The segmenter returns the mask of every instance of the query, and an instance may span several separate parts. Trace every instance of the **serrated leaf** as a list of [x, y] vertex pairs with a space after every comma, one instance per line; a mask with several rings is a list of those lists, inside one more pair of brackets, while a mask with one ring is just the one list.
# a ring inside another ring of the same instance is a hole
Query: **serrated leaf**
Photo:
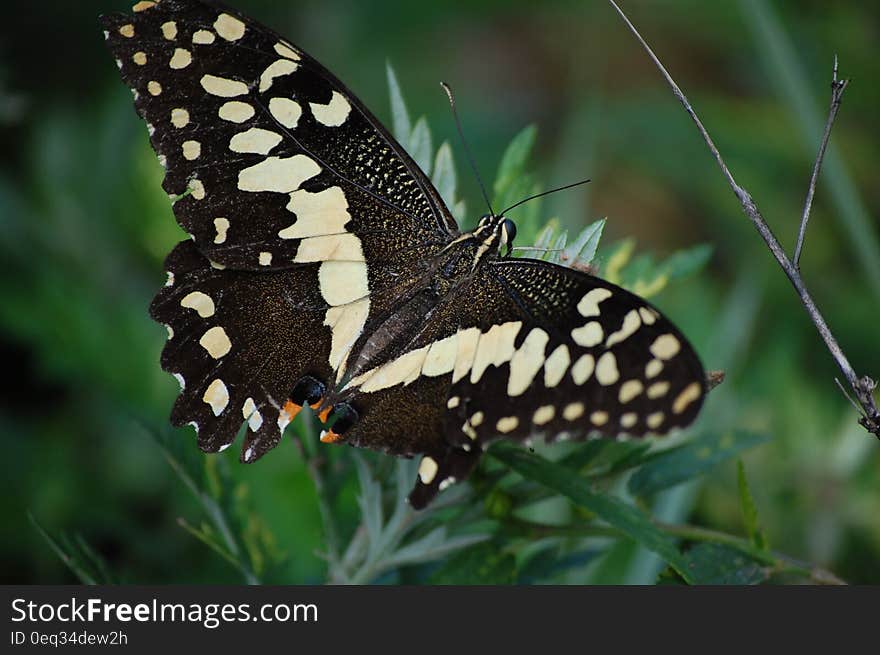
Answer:
[[451, 148], [448, 142], [444, 142], [437, 151], [435, 159], [432, 177], [432, 181], [440, 195], [448, 207], [452, 207], [455, 203], [455, 195], [457, 182]]
[[368, 544], [368, 558], [371, 559], [377, 556], [382, 544], [383, 513], [381, 491], [381, 486], [372, 474], [363, 457], [356, 455], [355, 459], [360, 487], [360, 492], [358, 498], [358, 504], [361, 510], [362, 520], [366, 531]]
[[510, 584], [514, 582], [517, 576], [516, 565], [516, 558], [511, 554], [502, 550], [498, 544], [484, 542], [462, 550], [451, 557], [436, 571], [430, 576], [429, 583], [437, 585], [487, 585]]
[[683, 446], [659, 454], [651, 459], [632, 475], [628, 484], [628, 489], [633, 495], [645, 496], [676, 485], [696, 477], [710, 470], [719, 464], [738, 455], [745, 450], [769, 440], [767, 436], [739, 430], [719, 433], [707, 433]]
[[558, 236], [550, 250], [544, 254], [544, 259], [553, 263], [560, 263], [562, 252], [565, 247], [567, 239], [567, 232], [563, 231]]
[[748, 484], [744, 466], [742, 460], [737, 461], [737, 475], [740, 500], [746, 532], [749, 538], [756, 547], [761, 550], [768, 550], [768, 543], [758, 523], [758, 512]]
[[518, 133], [511, 141], [503, 154], [493, 186], [494, 197], [497, 212], [529, 194], [522, 192], [528, 187], [532, 186], [532, 182], [526, 173], [527, 161], [536, 140], [537, 131], [535, 125], [530, 125]]
[[420, 539], [403, 547], [395, 552], [382, 562], [382, 569], [388, 570], [402, 566], [434, 561], [459, 550], [486, 540], [490, 536], [485, 534], [467, 535], [449, 538], [445, 527], [441, 526], [436, 528]]
[[692, 584], [715, 585], [752, 585], [761, 583], [769, 577], [769, 571], [763, 564], [751, 558], [739, 550], [726, 544], [710, 543], [700, 543], [689, 549], [684, 555], [690, 575]]
[[408, 143], [407, 150], [416, 163], [426, 175], [430, 176], [432, 169], [432, 155], [433, 151], [431, 134], [425, 117], [420, 117], [413, 128]]
[[602, 275], [605, 279], [614, 284], [620, 284], [621, 280], [621, 272], [630, 259], [635, 247], [635, 239], [625, 239], [611, 246], [607, 255]]
[[390, 99], [392, 122], [392, 131], [394, 136], [397, 141], [405, 146], [408, 142], [412, 131], [410, 118], [401, 91], [396, 75], [390, 62], [386, 62], [386, 68]]
[[713, 250], [712, 244], [700, 244], [691, 248], [678, 251], [668, 258], [663, 264], [664, 271], [670, 279], [680, 279], [691, 275], [697, 272], [704, 267], [711, 257]]
[[594, 258], [599, 245], [606, 221], [605, 218], [595, 221], [581, 231], [576, 239], [568, 246], [566, 254], [569, 256], [569, 265], [576, 263], [585, 264], [590, 264]]
[[487, 452], [524, 477], [539, 483], [559, 493], [588, 510], [610, 525], [616, 528], [650, 551], [655, 552], [676, 570], [687, 582], [691, 579], [684, 559], [673, 540], [653, 524], [648, 516], [617, 498], [595, 492], [584, 478], [569, 468], [524, 451], [510, 444], [498, 443]]

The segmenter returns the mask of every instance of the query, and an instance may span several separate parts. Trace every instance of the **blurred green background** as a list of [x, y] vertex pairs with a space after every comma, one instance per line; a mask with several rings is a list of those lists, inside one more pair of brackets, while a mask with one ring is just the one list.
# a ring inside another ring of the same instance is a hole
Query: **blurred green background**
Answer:
[[[773, 438], [744, 457], [764, 530], [775, 549], [828, 568], [851, 583], [880, 583], [880, 444], [857, 425], [855, 412], [833, 383], [837, 371], [789, 286], [725, 184], [693, 126], [633, 38], [604, 1], [328, 2], [237, 1], [235, 6], [287, 36], [335, 72], [382, 120], [390, 120], [384, 63], [392, 61], [412, 115], [427, 115], [437, 142], [451, 140], [470, 214], [482, 213], [474, 177], [467, 172], [439, 80], [453, 85], [466, 134], [484, 177], [492, 179], [505, 144], [529, 122], [538, 126], [534, 170], [544, 187], [590, 177], [592, 184], [548, 198], [543, 213], [574, 229], [606, 215], [605, 243], [635, 236], [639, 250], [663, 255], [704, 242], [715, 248], [707, 268], [653, 299], [691, 337], [709, 369], [725, 368], [728, 380], [708, 397], [708, 420], [762, 432]], [[175, 475], [149, 432], [166, 432], [200, 456], [188, 429], [174, 435], [165, 422], [178, 386], [157, 364], [166, 331], [147, 317], [146, 306], [164, 280], [161, 259], [181, 237], [160, 184], [162, 174], [102, 40], [97, 14], [128, 9], [128, 1], [7, 2], [0, 42], [0, 349], [3, 365], [0, 435], [2, 451], [0, 557], [3, 583], [76, 581], [27, 517], [29, 511], [48, 532], [77, 534], [105, 559], [115, 578], [129, 583], [240, 582], [240, 574], [179, 526], [176, 518], [198, 516], [198, 505]], [[802, 265], [805, 279], [858, 373], [880, 375], [880, 244], [878, 240], [880, 141], [877, 118], [880, 101], [880, 9], [870, 3], [791, 0], [641, 1], [621, 3], [692, 101], [741, 184], [748, 188], [784, 245], [790, 252], [827, 106], [832, 57], [839, 54], [842, 74], [851, 78], [817, 194]], [[230, 465], [229, 472], [287, 556], [278, 582], [322, 582], [321, 525], [312, 484], [293, 444], [287, 443], [254, 466]], [[742, 534], [735, 468], [726, 464], [705, 480], [676, 489], [653, 508], [660, 516], [737, 534]], [[631, 561], [627, 568], [576, 581], [651, 582]], [[350, 518], [358, 514], [352, 492], [337, 511]]]

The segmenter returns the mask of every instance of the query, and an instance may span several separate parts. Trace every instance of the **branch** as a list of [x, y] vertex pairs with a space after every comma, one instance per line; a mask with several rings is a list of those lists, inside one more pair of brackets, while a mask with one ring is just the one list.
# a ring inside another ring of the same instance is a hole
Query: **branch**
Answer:
[[[859, 378], [838, 344], [804, 284], [797, 266], [787, 256], [758, 209], [748, 191], [738, 184], [727, 166], [710, 136], [684, 94], [647, 43], [614, 0], [608, 0], [643, 47], [671, 88], [673, 92], [695, 124], [728, 183], [742, 206], [744, 212], [754, 225], [770, 251], [793, 285], [804, 307], [858, 401], [862, 414], [858, 422], [867, 430], [880, 438], [880, 413], [872, 396], [877, 383], [868, 376]], [[837, 81], [835, 65], [831, 114], [826, 125], [826, 130], [814, 170], [810, 191], [801, 224], [801, 232], [805, 231], [813, 191], [833, 121], [840, 103], [840, 97], [846, 85]], [[802, 238], [797, 243], [802, 247]]]
[[844, 90], [848, 84], [849, 80], [838, 80], [838, 61], [835, 54], [831, 87], [832, 93], [830, 108], [824, 131], [812, 172], [801, 220], [796, 246], [792, 260], [794, 267], [799, 269], [799, 263], [816, 184], [830, 136], [832, 127], [840, 106]]

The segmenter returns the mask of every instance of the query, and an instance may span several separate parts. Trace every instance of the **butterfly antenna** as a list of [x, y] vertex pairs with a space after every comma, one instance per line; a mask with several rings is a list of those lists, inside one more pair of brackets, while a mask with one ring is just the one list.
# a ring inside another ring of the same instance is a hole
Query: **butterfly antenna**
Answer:
[[519, 201], [513, 205], [504, 210], [500, 215], [503, 216], [507, 214], [507, 212], [527, 202], [534, 199], [577, 186], [591, 182], [590, 178], [573, 183], [536, 194]]
[[447, 95], [456, 126], [469, 163], [477, 179], [482, 194], [492, 216], [495, 216], [484, 184], [466, 141], [456, 109], [454, 96], [451, 87], [445, 82], [440, 83]]

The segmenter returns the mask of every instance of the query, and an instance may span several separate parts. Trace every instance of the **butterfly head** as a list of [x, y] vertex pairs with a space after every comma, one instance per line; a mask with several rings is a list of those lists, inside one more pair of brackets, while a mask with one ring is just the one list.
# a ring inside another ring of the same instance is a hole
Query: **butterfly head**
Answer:
[[504, 256], [509, 256], [513, 247], [513, 242], [516, 236], [516, 225], [512, 220], [501, 215], [486, 214], [482, 216], [476, 229], [473, 234], [489, 247], [493, 246], [497, 247], [499, 251], [507, 249]]

